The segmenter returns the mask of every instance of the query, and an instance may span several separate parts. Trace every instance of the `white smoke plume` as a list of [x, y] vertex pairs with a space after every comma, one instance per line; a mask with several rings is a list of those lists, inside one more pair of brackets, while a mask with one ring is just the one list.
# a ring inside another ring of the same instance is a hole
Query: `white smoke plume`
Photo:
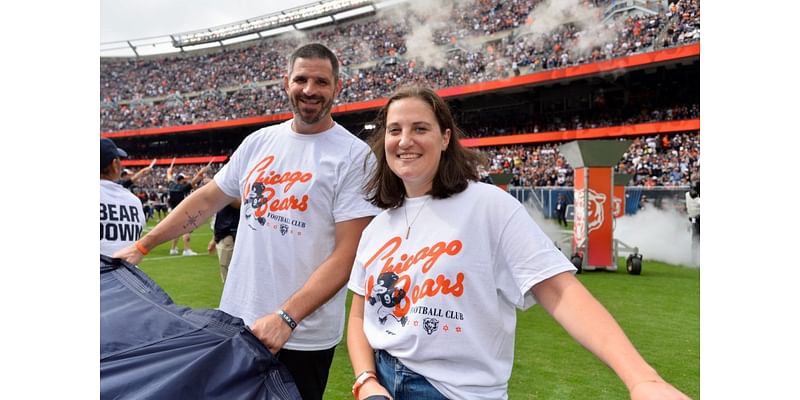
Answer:
[[570, 237], [569, 232], [553, 222], [556, 220], [547, 220], [535, 204], [533, 204], [533, 200], [530, 200], [524, 204], [528, 213], [542, 230], [562, 251], [569, 259], [572, 254], [572, 249], [571, 239], [564, 242], [565, 238]]
[[[625, 216], [616, 220], [616, 227], [614, 231], [614, 238], [631, 247], [637, 247], [645, 265], [648, 260], [654, 260], [671, 264], [693, 267], [699, 267], [699, 259], [693, 259], [691, 245], [691, 227], [686, 214], [678, 211], [675, 205], [665, 201], [663, 209], [658, 209], [652, 206], [644, 209], [631, 216]], [[546, 219], [535, 205], [528, 203], [526, 207], [527, 211], [542, 229], [562, 250], [568, 258], [572, 255], [571, 243], [560, 242], [564, 235], [563, 230], [551, 220]], [[628, 253], [620, 252], [619, 256], [626, 258]]]
[[297, 44], [297, 46], [311, 42], [307, 35], [306, 31], [293, 29], [282, 34], [281, 36], [283, 39], [292, 40]]
[[569, 23], [573, 24], [579, 29], [578, 38], [573, 48], [580, 52], [603, 46], [607, 43], [613, 42], [616, 36], [613, 23], [606, 24], [602, 23], [602, 10], [598, 8], [591, 8], [581, 4], [583, 0], [545, 0], [534, 8], [529, 16], [531, 23], [524, 26], [520, 34], [531, 34], [534, 38], [554, 32], [561, 26]]
[[617, 34], [613, 24], [614, 23], [604, 24], [600, 21], [590, 21], [593, 22], [582, 26], [582, 30], [578, 34], [579, 36], [575, 43], [574, 49], [578, 52], [588, 52], [597, 47], [601, 48], [608, 43], [613, 43], [616, 39]]
[[691, 246], [691, 227], [687, 216], [665, 201], [663, 210], [653, 207], [649, 207], [639, 211], [635, 215], [622, 217], [616, 221], [615, 238], [630, 246], [638, 247], [645, 263], [648, 259], [655, 260], [677, 265], [699, 267], [699, 260], [693, 260]]
[[410, 33], [406, 39], [406, 46], [407, 50], [406, 57], [411, 59], [415, 59], [423, 62], [426, 66], [439, 68], [443, 68], [447, 63], [446, 53], [433, 42], [433, 33], [434, 29], [433, 24], [422, 24]]
[[378, 56], [373, 50], [371, 44], [367, 41], [360, 41], [358, 45], [358, 54], [362, 56], [364, 60], [374, 60], [378, 58]]
[[[443, 68], [447, 61], [447, 54], [434, 42], [434, 32], [448, 26], [452, 17], [454, 7], [451, 1], [410, 0], [402, 7], [395, 7], [386, 11], [380, 18], [386, 17], [391, 19], [398, 18], [407, 19], [409, 26], [409, 32], [406, 36], [406, 59], [414, 59], [423, 62], [425, 66]], [[410, 9], [411, 13], [406, 14]]]

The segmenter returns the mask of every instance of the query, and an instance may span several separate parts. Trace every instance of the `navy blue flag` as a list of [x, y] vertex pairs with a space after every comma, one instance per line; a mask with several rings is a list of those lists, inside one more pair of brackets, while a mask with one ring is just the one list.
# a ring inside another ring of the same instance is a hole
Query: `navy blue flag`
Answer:
[[290, 373], [252, 333], [242, 320], [219, 310], [195, 309], [174, 304], [170, 297], [142, 271], [126, 262], [100, 255], [100, 399], [243, 399], [302, 400]]

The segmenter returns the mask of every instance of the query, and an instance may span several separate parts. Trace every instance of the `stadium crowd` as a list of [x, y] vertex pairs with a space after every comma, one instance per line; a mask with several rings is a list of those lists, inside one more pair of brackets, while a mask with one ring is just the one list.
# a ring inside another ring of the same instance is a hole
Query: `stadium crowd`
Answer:
[[[171, 56], [115, 59], [101, 59], [101, 132], [192, 124], [289, 112], [288, 100], [281, 83], [288, 53], [303, 41], [319, 41], [333, 48], [340, 58], [345, 87], [335, 103], [351, 103], [384, 97], [403, 84], [420, 83], [439, 89], [588, 63], [700, 41], [699, 0], [677, 0], [657, 9], [657, 14], [621, 14], [599, 27], [612, 34], [604, 42], [587, 44], [587, 38], [597, 33], [578, 21], [563, 23], [544, 34], [530, 34], [532, 11], [544, 0], [468, 0], [455, 2], [445, 24], [438, 24], [434, 16], [408, 9], [389, 16], [380, 15], [320, 28], [301, 34], [289, 34], [253, 42]], [[626, 107], [596, 107], [578, 112], [550, 111], [516, 116], [462, 118], [461, 125], [468, 137], [476, 137], [582, 129], [650, 122], [699, 118], [699, 104], [677, 98], [663, 98]], [[649, 187], [688, 186], [699, 174], [699, 132], [637, 137], [615, 170], [634, 175], [631, 185]], [[512, 186], [573, 186], [573, 169], [559, 152], [557, 143], [479, 148], [487, 160], [484, 173], [512, 173]], [[156, 166], [131, 189], [150, 206], [167, 187], [166, 167]], [[428, 25], [434, 28], [429, 40], [435, 44], [434, 56], [424, 57], [409, 49], [415, 27]], [[137, 158], [209, 155], [209, 147], [185, 147], [171, 154], [151, 154], [153, 150], [130, 148]], [[582, 0], [581, 5], [599, 15], [610, 4], [609, 0]], [[204, 165], [179, 165], [175, 170], [191, 177]], [[213, 154], [230, 154], [232, 148], [216, 147]], [[212, 177], [221, 164], [213, 164], [207, 176]], [[138, 169], [131, 167], [126, 172], [133, 175]]]
[[[135, 193], [140, 189], [148, 193], [152, 191], [158, 190], [160, 186], [167, 187], [169, 182], [167, 179], [167, 166], [154, 166], [150, 172], [142, 175], [132, 187]], [[176, 175], [181, 174], [191, 179], [205, 164], [201, 165], [197, 164], [191, 164], [187, 165], [175, 165], [172, 172]], [[212, 178], [223, 164], [219, 163], [212, 163], [204, 176]], [[123, 180], [126, 175], [134, 175], [144, 167], [127, 167], [123, 172]]]
[[481, 115], [480, 120], [475, 122], [465, 121], [461, 124], [466, 137], [482, 137], [521, 134], [587, 129], [652, 122], [672, 121], [699, 118], [699, 103], [690, 105], [680, 105], [666, 106], [662, 108], [653, 108], [641, 105], [637, 110], [613, 109], [604, 109], [600, 111], [572, 113], [560, 112], [542, 112], [532, 114], [504, 115], [500, 117]]
[[[101, 59], [101, 128], [103, 132], [190, 124], [288, 112], [287, 100], [280, 82], [288, 53], [302, 41], [319, 41], [335, 49], [341, 60], [344, 88], [336, 103], [349, 103], [385, 97], [401, 84], [424, 83], [437, 89], [493, 80], [510, 76], [608, 59], [699, 40], [699, 2], [695, 0], [678, 0], [654, 15], [622, 15], [605, 23], [603, 29], [614, 34], [604, 42], [587, 46], [585, 39], [593, 34], [577, 22], [566, 23], [545, 34], [535, 35], [525, 34], [531, 12], [542, 0], [472, 0], [457, 3], [455, 15], [445, 26], [433, 32], [430, 39], [437, 44], [434, 57], [426, 57], [410, 54], [407, 42], [414, 27], [426, 25], [426, 15], [412, 11], [395, 18], [371, 17], [312, 31], [303, 39], [290, 34], [220, 50], [208, 50], [187, 55], [116, 59]], [[583, 6], [601, 13], [609, 1], [584, 1]]]
[[[655, 187], [688, 187], [693, 179], [699, 178], [700, 168], [700, 146], [699, 133], [681, 133], [672, 135], [661, 135], [637, 137], [631, 141], [631, 145], [615, 168], [616, 172], [625, 173], [633, 175], [630, 186]], [[487, 172], [513, 174], [511, 185], [525, 187], [548, 186], [573, 186], [573, 169], [565, 158], [559, 154], [557, 142], [539, 145], [520, 145], [485, 148], [479, 149], [488, 158]]]
[[[700, 168], [700, 138], [698, 132], [664, 135], [651, 135], [630, 139], [631, 145], [615, 168], [616, 172], [627, 173], [633, 175], [630, 186], [655, 187], [688, 187], [693, 179], [699, 178]], [[573, 170], [565, 158], [558, 152], [559, 143], [545, 143], [495, 147], [476, 148], [486, 159], [485, 172], [493, 174], [503, 173], [513, 175], [511, 185], [524, 187], [543, 186], [573, 186]], [[167, 184], [166, 166], [155, 166], [151, 172], [143, 176], [132, 189], [136, 193], [143, 192], [149, 195], [154, 192], [163, 191]], [[175, 174], [180, 173], [190, 177], [195, 175], [203, 165], [179, 165], [174, 167]], [[221, 167], [222, 163], [212, 163], [206, 176], [211, 178]], [[135, 174], [140, 168], [128, 167], [125, 174]]]

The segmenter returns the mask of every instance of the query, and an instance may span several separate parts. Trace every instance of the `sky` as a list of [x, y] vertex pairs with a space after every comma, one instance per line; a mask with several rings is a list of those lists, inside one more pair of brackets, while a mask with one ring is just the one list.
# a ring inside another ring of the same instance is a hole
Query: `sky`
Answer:
[[100, 0], [100, 43], [160, 36], [218, 26], [291, 8], [316, 2], [311, 0], [169, 0]]

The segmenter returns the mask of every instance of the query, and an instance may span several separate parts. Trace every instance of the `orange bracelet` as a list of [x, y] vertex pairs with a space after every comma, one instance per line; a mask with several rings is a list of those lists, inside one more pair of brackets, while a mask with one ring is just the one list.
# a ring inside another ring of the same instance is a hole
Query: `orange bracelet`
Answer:
[[367, 380], [372, 379], [378, 379], [374, 371], [366, 370], [361, 373], [357, 376], [356, 380], [352, 388], [352, 393], [355, 400], [358, 400], [358, 395], [361, 387]]
[[138, 251], [139, 251], [144, 255], [148, 255], [149, 251], [138, 241], [137, 240], [134, 244]]

